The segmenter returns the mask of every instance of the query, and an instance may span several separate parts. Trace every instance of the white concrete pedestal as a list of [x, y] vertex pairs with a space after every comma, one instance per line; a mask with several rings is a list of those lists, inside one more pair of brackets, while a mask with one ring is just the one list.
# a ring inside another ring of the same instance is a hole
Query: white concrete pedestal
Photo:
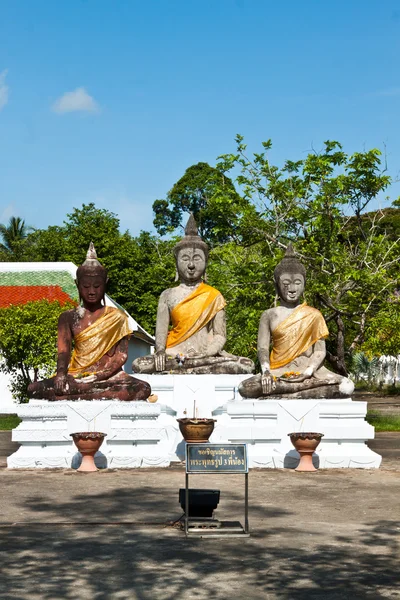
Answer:
[[294, 432], [317, 432], [325, 434], [314, 455], [314, 465], [323, 468], [378, 468], [381, 462], [381, 456], [369, 449], [365, 442], [374, 438], [374, 428], [365, 421], [368, 403], [349, 400], [290, 400], [273, 399], [269, 400], [244, 400], [240, 402], [230, 402], [220, 409], [215, 410], [213, 414], [217, 420], [217, 426], [213, 434], [212, 442], [248, 443], [249, 467], [280, 468], [295, 468], [299, 461], [299, 455], [292, 445], [288, 434]]
[[171, 462], [184, 459], [184, 444], [176, 418], [192, 417], [195, 403], [197, 417], [214, 417], [218, 421], [209, 442], [218, 443], [248, 443], [249, 467], [280, 468], [296, 468], [299, 456], [292, 446], [288, 433], [311, 431], [323, 433], [323, 438], [314, 456], [315, 464], [323, 468], [378, 468], [382, 458], [366, 446], [365, 441], [374, 438], [374, 428], [365, 421], [368, 403], [346, 400], [285, 400], [274, 398], [267, 400], [243, 400], [238, 393], [239, 384], [247, 375], [141, 375], [140, 378], [149, 382], [158, 398], [156, 405], [145, 402], [122, 402], [115, 400], [91, 401], [33, 401], [18, 407], [18, 415], [24, 420], [13, 432], [13, 441], [21, 443], [21, 448], [8, 458], [8, 468], [79, 467], [80, 456], [69, 434], [81, 431], [100, 431], [108, 434], [95, 459], [98, 467], [167, 467]]
[[107, 467], [111, 468], [120, 467], [130, 468], [137, 467], [165, 467], [169, 466], [177, 431], [177, 424], [167, 409], [159, 405], [145, 402], [123, 402], [115, 400], [91, 401], [65, 401], [53, 402], [32, 400], [26, 405], [19, 405], [18, 416], [24, 420], [12, 433], [12, 440], [22, 444], [20, 448], [7, 459], [8, 468], [54, 468], [79, 467], [81, 457], [69, 434], [74, 432], [93, 431], [105, 432], [107, 436], [95, 458], [96, 465], [101, 468]]

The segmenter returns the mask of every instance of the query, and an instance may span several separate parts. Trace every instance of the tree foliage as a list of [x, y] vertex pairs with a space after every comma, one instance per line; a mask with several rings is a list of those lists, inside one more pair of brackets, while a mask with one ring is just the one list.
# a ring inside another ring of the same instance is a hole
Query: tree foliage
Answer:
[[[308, 271], [306, 297], [308, 302], [319, 308], [324, 314], [331, 331], [327, 356], [332, 366], [340, 372], [346, 373], [345, 356], [363, 343], [370, 319], [386, 306], [397, 284], [397, 269], [399, 236], [387, 234], [380, 225], [381, 215], [377, 212], [364, 215], [372, 201], [387, 188], [391, 179], [386, 175], [380, 151], [376, 149], [351, 155], [346, 154], [338, 142], [327, 140], [321, 153], [311, 152], [304, 160], [294, 161], [289, 160], [280, 168], [270, 162], [269, 155], [272, 145], [270, 141], [263, 142], [263, 151], [249, 156], [242, 137], [237, 135], [237, 153], [220, 156], [218, 169], [225, 172], [239, 168], [240, 172], [236, 179], [244, 196], [257, 207], [257, 217], [251, 225], [261, 256], [270, 255], [269, 270], [264, 276], [271, 282], [273, 266], [278, 262], [289, 242], [293, 242]], [[254, 287], [261, 278], [257, 275], [257, 281], [242, 280], [237, 289], [247, 288], [248, 294], [254, 294]], [[273, 304], [273, 295], [270, 291], [265, 296], [266, 304], [257, 307], [259, 312]], [[235, 309], [241, 310], [240, 300], [235, 302]]]
[[365, 337], [365, 341], [362, 346], [364, 351], [375, 355], [381, 355], [398, 356], [400, 353], [400, 296], [394, 296], [387, 301], [369, 321], [366, 327]]
[[3, 260], [14, 261], [21, 260], [24, 254], [27, 236], [30, 231], [32, 231], [32, 228], [26, 225], [24, 220], [19, 217], [11, 216], [8, 225], [0, 224], [0, 237], [2, 241], [0, 244], [0, 250]]
[[84, 261], [90, 241], [93, 241], [100, 261], [107, 268], [109, 277], [108, 294], [132, 314], [142, 327], [153, 333], [155, 329], [155, 319], [159, 294], [173, 283], [174, 275], [174, 261], [172, 252], [173, 240], [165, 241], [144, 231], [138, 237], [132, 237], [128, 231], [121, 233], [119, 229], [119, 218], [109, 210], [97, 208], [94, 204], [90, 203], [74, 210], [68, 215], [62, 227], [52, 226], [45, 230], [37, 230], [28, 236], [28, 245], [24, 260], [45, 261], [70, 261], [77, 265]]
[[156, 200], [153, 204], [153, 211], [155, 215], [153, 223], [160, 235], [173, 232], [178, 226], [184, 226], [189, 214], [193, 213], [199, 229], [199, 233], [206, 241], [212, 245], [224, 243], [233, 240], [241, 239], [246, 227], [246, 223], [254, 213], [254, 207], [245, 199], [238, 194], [230, 178], [222, 172], [206, 163], [201, 162], [189, 167], [168, 193], [166, 200]]
[[350, 362], [351, 373], [355, 379], [356, 383], [362, 379], [366, 379], [369, 385], [373, 380], [377, 378], [380, 373], [380, 362], [377, 356], [368, 357], [364, 352], [360, 351], [353, 354]]
[[9, 307], [0, 309], [0, 370], [11, 375], [11, 390], [14, 397], [22, 401], [27, 400], [27, 388], [30, 382], [38, 377], [47, 377], [52, 375], [55, 370], [57, 353], [56, 348], [58, 318], [62, 312], [74, 306], [73, 304], [61, 304], [57, 301], [42, 300], [35, 302], [29, 302], [23, 305], [13, 305]]
[[[276, 302], [273, 280], [273, 268], [282, 257], [289, 242], [293, 243], [307, 270], [306, 301], [323, 312], [331, 333], [327, 345], [330, 365], [343, 374], [352, 354], [361, 349], [372, 353], [399, 354], [399, 304], [393, 301], [395, 289], [399, 287], [398, 264], [400, 228], [400, 200], [395, 200], [390, 208], [372, 211], [372, 205], [386, 190], [390, 182], [382, 155], [378, 149], [348, 155], [337, 141], [326, 141], [321, 152], [311, 152], [300, 160], [288, 160], [280, 167], [270, 161], [271, 141], [263, 142], [261, 152], [248, 154], [242, 136], [237, 136], [236, 153], [220, 156], [216, 169], [204, 163], [191, 166], [163, 200], [154, 202], [155, 224], [160, 234], [171, 232], [186, 222], [186, 213], [193, 212], [199, 224], [201, 234], [212, 246], [207, 280], [223, 293], [227, 301], [227, 351], [256, 358], [257, 331], [260, 314]], [[174, 276], [173, 239], [164, 240], [145, 231], [133, 238], [128, 231], [121, 232], [117, 215], [90, 203], [74, 209], [62, 225], [29, 233], [25, 240], [22, 260], [71, 261], [78, 265], [83, 262], [90, 241], [94, 242], [99, 258], [108, 270], [110, 281], [108, 291], [109, 295], [130, 312], [145, 329], [154, 334], [158, 299], [162, 290], [173, 285]], [[235, 173], [235, 183], [229, 176]]]

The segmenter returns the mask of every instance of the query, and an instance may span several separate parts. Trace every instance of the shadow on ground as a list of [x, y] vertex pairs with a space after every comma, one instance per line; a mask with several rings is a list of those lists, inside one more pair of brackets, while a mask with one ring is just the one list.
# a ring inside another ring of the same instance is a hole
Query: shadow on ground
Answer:
[[[399, 561], [398, 523], [384, 520], [363, 525], [357, 530], [331, 536], [328, 544], [322, 534], [308, 534], [306, 525], [293, 523], [293, 513], [280, 507], [266, 506], [253, 501], [252, 514], [262, 526], [248, 539], [213, 540], [185, 539], [181, 532], [166, 523], [180, 512], [175, 498], [171, 499], [170, 490], [142, 486], [112, 490], [101, 495], [95, 494], [77, 495], [66, 502], [53, 505], [40, 495], [23, 502], [43, 522], [43, 515], [52, 518], [44, 524], [4, 525], [0, 528], [1, 542], [1, 563], [0, 597], [4, 600], [105, 599], [158, 600], [195, 598], [199, 600], [227, 598], [297, 600], [326, 600], [399, 598]], [[145, 511], [147, 523], [120, 523], [136, 510]], [[240, 504], [242, 496], [240, 492], [232, 492], [228, 512]], [[165, 523], [159, 522], [161, 496], [165, 498]], [[282, 526], [282, 517], [288, 517], [289, 528]], [[76, 523], [66, 524], [71, 515]], [[159, 518], [151, 519], [152, 513]]]

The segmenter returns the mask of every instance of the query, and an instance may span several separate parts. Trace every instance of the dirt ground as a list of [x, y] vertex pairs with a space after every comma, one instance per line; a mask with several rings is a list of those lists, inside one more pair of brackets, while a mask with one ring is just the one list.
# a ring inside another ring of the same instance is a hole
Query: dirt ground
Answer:
[[[252, 470], [249, 475], [249, 516], [251, 537], [247, 538], [211, 539], [186, 538], [175, 522], [183, 514], [178, 501], [178, 491], [186, 482], [183, 468], [101, 471], [94, 474], [82, 474], [69, 470], [34, 471], [0, 469], [1, 522], [0, 527], [0, 596], [1, 600], [110, 599], [148, 600], [187, 599], [319, 599], [323, 600], [400, 598], [400, 543], [399, 502], [400, 472], [398, 460], [388, 458], [379, 470], [320, 470], [312, 474], [283, 470]], [[221, 489], [221, 500], [215, 516], [221, 520], [244, 520], [244, 475], [198, 475], [190, 477], [190, 487]]]

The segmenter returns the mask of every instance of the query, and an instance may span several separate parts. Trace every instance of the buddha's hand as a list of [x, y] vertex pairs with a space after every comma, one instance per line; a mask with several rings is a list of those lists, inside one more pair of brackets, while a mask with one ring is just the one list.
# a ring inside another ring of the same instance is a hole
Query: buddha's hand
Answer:
[[54, 390], [56, 395], [62, 395], [68, 392], [69, 391], [69, 387], [68, 383], [67, 376], [66, 374], [59, 374], [54, 377]]
[[160, 350], [155, 353], [154, 358], [155, 368], [157, 372], [160, 372], [165, 371], [166, 359], [166, 354], [164, 350]]
[[262, 394], [265, 395], [269, 395], [275, 389], [276, 385], [275, 381], [273, 377], [268, 370], [261, 375], [261, 382]]
[[305, 381], [306, 380], [311, 378], [314, 370], [313, 367], [307, 367], [303, 373], [297, 376], [291, 377], [286, 380], [287, 382], [292, 383], [300, 383]]

